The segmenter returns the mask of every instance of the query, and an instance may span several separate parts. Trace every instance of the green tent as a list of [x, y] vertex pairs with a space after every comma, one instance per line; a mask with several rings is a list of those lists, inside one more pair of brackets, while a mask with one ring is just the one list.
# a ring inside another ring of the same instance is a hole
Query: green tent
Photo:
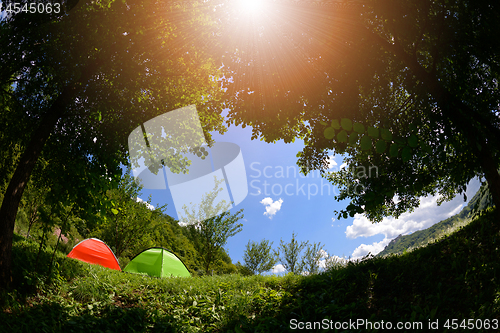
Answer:
[[144, 274], [155, 277], [167, 277], [172, 276], [187, 277], [191, 276], [183, 262], [174, 254], [169, 250], [159, 247], [154, 247], [145, 250], [135, 256], [122, 271], [126, 272]]

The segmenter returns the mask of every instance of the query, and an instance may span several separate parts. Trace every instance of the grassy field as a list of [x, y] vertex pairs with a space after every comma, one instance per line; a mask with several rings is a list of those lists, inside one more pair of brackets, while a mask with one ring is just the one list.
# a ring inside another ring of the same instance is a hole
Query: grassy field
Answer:
[[14, 245], [16, 291], [2, 295], [3, 306], [0, 315], [0, 331], [5, 332], [273, 332], [295, 331], [303, 327], [307, 331], [363, 332], [403, 325], [398, 331], [425, 331], [431, 324], [438, 331], [463, 331], [473, 327], [473, 331], [497, 331], [500, 326], [500, 249], [499, 223], [489, 211], [471, 223], [438, 242], [402, 255], [394, 255], [384, 258], [370, 258], [314, 276], [246, 276], [234, 275], [160, 279], [118, 272], [68, 259], [58, 252], [54, 268], [50, 273], [48, 268], [52, 253], [49, 249], [38, 255], [38, 245], [18, 237]]

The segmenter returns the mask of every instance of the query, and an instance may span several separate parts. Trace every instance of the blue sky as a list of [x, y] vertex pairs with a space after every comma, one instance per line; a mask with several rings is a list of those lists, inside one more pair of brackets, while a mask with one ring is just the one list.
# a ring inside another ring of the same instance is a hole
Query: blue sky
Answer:
[[[385, 218], [381, 223], [373, 224], [361, 215], [346, 219], [337, 220], [333, 210], [340, 210], [346, 207], [348, 202], [336, 202], [333, 196], [339, 192], [316, 172], [306, 177], [299, 173], [296, 154], [303, 149], [303, 142], [299, 140], [288, 145], [281, 141], [271, 145], [259, 140], [251, 140], [251, 128], [245, 128], [230, 126], [227, 133], [223, 135], [216, 133], [212, 136], [216, 142], [229, 142], [237, 144], [241, 149], [246, 171], [248, 187], [248, 196], [239, 204], [230, 210], [232, 214], [243, 207], [244, 219], [240, 220], [243, 225], [243, 230], [228, 241], [226, 248], [234, 264], [239, 260], [242, 264], [246, 244], [250, 241], [271, 240], [275, 249], [281, 240], [289, 242], [294, 232], [298, 241], [320, 242], [329, 254], [341, 257], [361, 258], [369, 253], [377, 254], [395, 237], [424, 229], [459, 212], [464, 205], [463, 196], [459, 196], [451, 201], [438, 206], [436, 197], [421, 198], [421, 206], [411, 213], [405, 213], [399, 219]], [[169, 190], [148, 190], [144, 189], [140, 198], [145, 199], [151, 195], [153, 205], [168, 203], [166, 213], [177, 219], [176, 211]], [[331, 159], [332, 170], [337, 170], [343, 165], [342, 157], [338, 155]], [[467, 197], [471, 199], [479, 187], [479, 182], [475, 181], [468, 186]], [[278, 265], [273, 271], [278, 274], [284, 270]]]

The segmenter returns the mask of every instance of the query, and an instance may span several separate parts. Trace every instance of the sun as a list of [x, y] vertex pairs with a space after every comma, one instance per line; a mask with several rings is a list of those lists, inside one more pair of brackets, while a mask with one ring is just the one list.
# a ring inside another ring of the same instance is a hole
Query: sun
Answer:
[[255, 14], [260, 12], [264, 10], [265, 4], [265, 0], [237, 0], [238, 4], [238, 5], [242, 11], [247, 13], [248, 14]]

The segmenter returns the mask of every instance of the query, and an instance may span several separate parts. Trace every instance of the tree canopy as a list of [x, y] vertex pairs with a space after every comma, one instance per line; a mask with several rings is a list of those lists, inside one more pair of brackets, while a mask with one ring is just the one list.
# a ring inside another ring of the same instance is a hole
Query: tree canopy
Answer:
[[247, 243], [245, 251], [243, 258], [244, 262], [244, 267], [246, 268], [254, 274], [260, 274], [264, 272], [268, 271], [276, 264], [277, 260], [271, 246], [273, 242], [269, 243], [269, 240], [262, 239], [260, 242], [250, 241]]
[[121, 174], [120, 163], [127, 164], [127, 138], [131, 131], [149, 119], [178, 107], [196, 104], [206, 136], [213, 130], [225, 131], [217, 102], [220, 98], [223, 78], [218, 75], [221, 62], [218, 58], [220, 44], [210, 28], [215, 22], [208, 7], [199, 5], [194, 1], [189, 4], [149, 1], [79, 1], [75, 7], [58, 13], [44, 14], [18, 13], [0, 19], [0, 42], [3, 46], [0, 55], [0, 100], [2, 128], [8, 129], [0, 138], [1, 142], [12, 143], [11, 148], [1, 151], [10, 172], [2, 175], [5, 186], [0, 211], [0, 281], [2, 286], [8, 286], [10, 281], [11, 249], [14, 224], [18, 206], [27, 183], [41, 156], [45, 157], [58, 188], [80, 204], [96, 210], [102, 202], [102, 195], [112, 182], [117, 183]]
[[[364, 212], [371, 220], [379, 221], [385, 216], [396, 216], [419, 205], [419, 196], [440, 193], [444, 200], [464, 191], [467, 184], [474, 176], [483, 177], [488, 181], [495, 204], [500, 207], [499, 145], [500, 133], [498, 78], [499, 74], [499, 46], [493, 38], [500, 30], [497, 18], [500, 11], [500, 5], [486, 1], [407, 1], [374, 0], [340, 2], [318, 5], [312, 3], [280, 1], [271, 3], [264, 19], [252, 21], [248, 40], [228, 38], [228, 42], [238, 46], [237, 58], [226, 66], [234, 71], [234, 83], [228, 91], [230, 122], [252, 126], [253, 136], [272, 142], [282, 139], [287, 143], [301, 137], [307, 146], [298, 155], [298, 162], [305, 173], [314, 169], [326, 170], [328, 154], [345, 154], [348, 167], [338, 174], [324, 174], [342, 191], [336, 198], [352, 200], [340, 217]], [[359, 177], [353, 169], [378, 167], [378, 177]], [[349, 126], [339, 126], [344, 119], [365, 129], [359, 133]], [[337, 133], [325, 133], [325, 123], [334, 128], [334, 120], [339, 123]], [[379, 130], [385, 130], [391, 136], [380, 142]], [[375, 131], [364, 140], [360, 133]], [[367, 143], [372, 149], [362, 149]]]
[[224, 252], [224, 247], [227, 243], [228, 239], [241, 231], [243, 225], [237, 222], [244, 217], [242, 208], [232, 215], [229, 210], [231, 205], [224, 200], [217, 199], [217, 197], [224, 188], [219, 186], [224, 180], [218, 180], [214, 175], [214, 187], [212, 191], [203, 195], [202, 199], [199, 204], [187, 205], [183, 206], [184, 213], [180, 220], [183, 225], [191, 231], [192, 240], [195, 244], [202, 258], [205, 274], [209, 273], [214, 264]]

